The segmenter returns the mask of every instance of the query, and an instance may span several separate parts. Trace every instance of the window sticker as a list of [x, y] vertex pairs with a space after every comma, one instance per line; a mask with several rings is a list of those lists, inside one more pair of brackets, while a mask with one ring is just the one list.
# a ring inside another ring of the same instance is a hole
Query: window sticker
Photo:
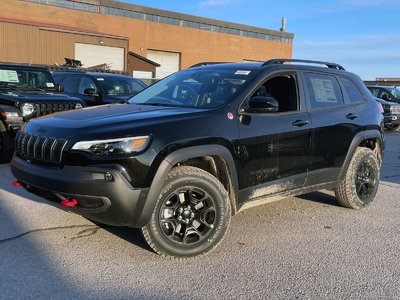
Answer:
[[97, 78], [97, 81], [104, 81], [104, 78]]
[[244, 70], [239, 70], [235, 72], [235, 75], [249, 75], [251, 72], [252, 71]]
[[46, 86], [49, 87], [54, 87], [54, 84], [52, 83], [46, 83]]
[[19, 80], [17, 72], [13, 70], [0, 70], [0, 82], [18, 83], [19, 83]]

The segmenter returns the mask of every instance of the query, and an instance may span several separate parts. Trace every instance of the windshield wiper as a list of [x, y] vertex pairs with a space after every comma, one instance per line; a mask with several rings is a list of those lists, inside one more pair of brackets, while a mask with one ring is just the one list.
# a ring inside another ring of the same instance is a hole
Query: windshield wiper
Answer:
[[46, 92], [46, 90], [36, 87], [30, 86], [26, 86], [18, 85], [14, 87], [17, 89], [19, 89], [27, 91], [35, 91]]
[[15, 85], [11, 85], [7, 82], [0, 82], [0, 89], [14, 90], [16, 88]]
[[132, 103], [130, 104], [143, 105], [158, 106], [175, 107], [183, 107], [180, 105], [176, 104], [164, 103], [150, 102], [146, 102], [144, 103]]

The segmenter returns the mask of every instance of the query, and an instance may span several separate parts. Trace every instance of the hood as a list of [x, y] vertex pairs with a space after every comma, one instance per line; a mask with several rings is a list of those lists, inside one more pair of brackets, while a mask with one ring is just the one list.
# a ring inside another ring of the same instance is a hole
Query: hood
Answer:
[[4, 103], [29, 102], [41, 102], [45, 101], [58, 102], [83, 102], [78, 98], [72, 97], [67, 95], [58, 93], [36, 92], [6, 91], [2, 91], [4, 92], [0, 92], [0, 103]]
[[122, 104], [112, 104], [75, 110], [58, 113], [45, 117], [37, 118], [28, 123], [24, 130], [32, 134], [39, 135], [44, 132], [46, 136], [69, 138], [75, 136], [95, 138], [104, 135], [110, 136], [110, 134], [123, 136], [136, 130], [143, 132], [148, 128], [156, 124], [160, 125], [181, 120], [194, 119], [207, 115], [208, 110], [191, 108], [169, 107], [144, 105]]

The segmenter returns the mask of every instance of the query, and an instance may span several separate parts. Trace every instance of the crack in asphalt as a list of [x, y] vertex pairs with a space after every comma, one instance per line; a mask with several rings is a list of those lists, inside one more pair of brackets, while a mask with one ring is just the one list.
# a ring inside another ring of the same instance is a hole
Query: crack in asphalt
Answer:
[[84, 228], [88, 228], [82, 232], [84, 232], [88, 229], [93, 228], [97, 233], [96, 226], [98, 229], [98, 226], [96, 225], [71, 225], [69, 226], [62, 226], [56, 227], [42, 228], [30, 230], [22, 233], [15, 236], [3, 239], [0, 240], [0, 244], [16, 240], [29, 234], [37, 232], [50, 231], [64, 229]]

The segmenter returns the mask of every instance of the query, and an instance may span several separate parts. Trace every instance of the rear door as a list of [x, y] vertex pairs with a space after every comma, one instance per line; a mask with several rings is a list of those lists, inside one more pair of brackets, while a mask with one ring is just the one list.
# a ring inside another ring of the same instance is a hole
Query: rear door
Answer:
[[339, 83], [337, 77], [331, 74], [314, 72], [304, 72], [302, 74], [307, 101], [307, 108], [310, 115], [313, 128], [312, 139], [312, 153], [307, 181], [307, 185], [312, 185], [316, 184], [336, 181], [353, 137], [357, 128], [355, 119], [359, 118], [358, 112], [355, 105], [349, 105], [345, 104], [343, 94]]

